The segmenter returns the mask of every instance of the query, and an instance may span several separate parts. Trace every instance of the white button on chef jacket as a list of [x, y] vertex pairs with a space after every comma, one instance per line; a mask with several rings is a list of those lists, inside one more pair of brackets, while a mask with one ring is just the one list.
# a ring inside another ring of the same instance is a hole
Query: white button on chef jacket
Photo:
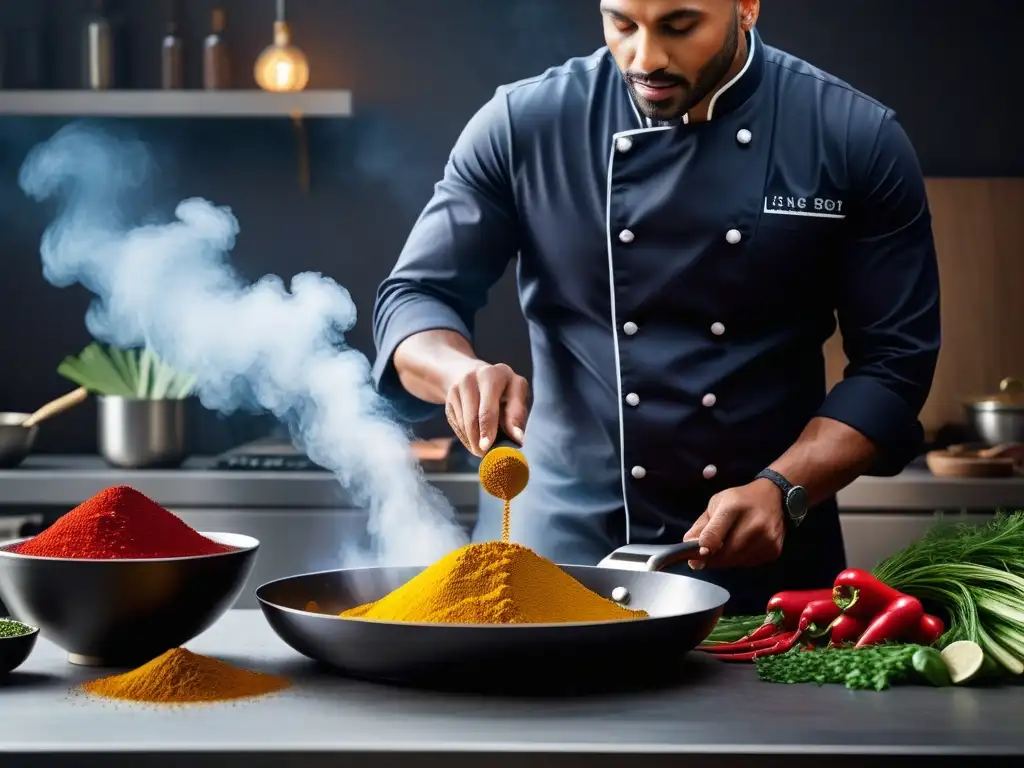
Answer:
[[730, 229], [726, 234], [726, 239], [728, 243], [734, 245], [739, 243], [742, 239], [742, 235], [739, 230], [735, 229]]
[[743, 145], [749, 144], [752, 139], [752, 133], [747, 129], [742, 129], [737, 132], [736, 138], [739, 143]]
[[636, 323], [630, 321], [623, 324], [623, 330], [626, 335], [633, 335], [637, 333], [638, 327]]
[[722, 336], [725, 332], [725, 326], [720, 322], [715, 322], [711, 325], [710, 329], [713, 334], [717, 336]]
[[616, 141], [616, 148], [619, 153], [625, 153], [629, 152], [633, 145], [633, 140], [629, 137], [619, 137]]
[[634, 466], [631, 470], [632, 477], [635, 479], [643, 479], [646, 475], [646, 469], [641, 466]]
[[702, 473], [704, 478], [708, 480], [714, 478], [717, 474], [717, 467], [713, 465], [709, 465], [704, 468]]
[[627, 229], [624, 230], [619, 233], [619, 238], [621, 242], [627, 244], [633, 242], [635, 238], [634, 233]]
[[627, 404], [634, 407], [638, 405], [640, 401], [639, 396], [635, 393], [628, 393], [625, 398]]
[[708, 393], [703, 396], [702, 401], [702, 405], [709, 408], [714, 406], [716, 404], [717, 400], [716, 396], [712, 393]]

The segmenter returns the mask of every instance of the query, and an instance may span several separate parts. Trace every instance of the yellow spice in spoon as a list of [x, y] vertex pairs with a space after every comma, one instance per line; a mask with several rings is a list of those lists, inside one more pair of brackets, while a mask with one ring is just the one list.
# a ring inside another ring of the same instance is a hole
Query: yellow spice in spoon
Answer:
[[484, 490], [491, 495], [504, 501], [502, 535], [502, 541], [508, 544], [510, 531], [510, 501], [526, 488], [529, 480], [529, 468], [525, 458], [521, 452], [514, 448], [501, 446], [493, 449], [483, 457], [479, 469], [479, 476]]

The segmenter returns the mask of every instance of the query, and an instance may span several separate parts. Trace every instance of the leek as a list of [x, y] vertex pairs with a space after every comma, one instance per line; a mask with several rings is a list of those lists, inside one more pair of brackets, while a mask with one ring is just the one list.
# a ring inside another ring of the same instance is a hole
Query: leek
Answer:
[[194, 391], [196, 377], [179, 372], [165, 363], [148, 347], [141, 350], [106, 347], [94, 342], [85, 348], [78, 356], [65, 358], [58, 367], [57, 372], [62, 376], [97, 395], [143, 400], [182, 399], [189, 397]]

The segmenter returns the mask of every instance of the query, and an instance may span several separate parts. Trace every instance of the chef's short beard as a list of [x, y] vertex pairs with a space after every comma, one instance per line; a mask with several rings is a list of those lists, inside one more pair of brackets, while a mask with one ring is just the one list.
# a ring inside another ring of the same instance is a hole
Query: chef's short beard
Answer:
[[710, 95], [728, 75], [738, 52], [741, 30], [738, 12], [734, 18], [734, 22], [721, 48], [701, 69], [693, 86], [686, 90], [679, 104], [659, 105], [640, 96], [632, 86], [633, 96], [640, 110], [646, 117], [655, 122], [674, 122], [680, 119]]

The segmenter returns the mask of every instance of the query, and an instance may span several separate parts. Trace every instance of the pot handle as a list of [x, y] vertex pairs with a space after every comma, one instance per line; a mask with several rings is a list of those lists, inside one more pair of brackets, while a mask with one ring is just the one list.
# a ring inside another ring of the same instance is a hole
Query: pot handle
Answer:
[[1007, 393], [1015, 393], [1024, 391], [1024, 383], [1019, 378], [1013, 377], [1006, 377], [999, 384], [1000, 392]]
[[644, 544], [626, 545], [615, 550], [598, 563], [598, 567], [615, 569], [652, 572], [661, 570], [670, 565], [688, 560], [700, 550], [699, 541], [693, 540], [667, 545], [648, 545]]

